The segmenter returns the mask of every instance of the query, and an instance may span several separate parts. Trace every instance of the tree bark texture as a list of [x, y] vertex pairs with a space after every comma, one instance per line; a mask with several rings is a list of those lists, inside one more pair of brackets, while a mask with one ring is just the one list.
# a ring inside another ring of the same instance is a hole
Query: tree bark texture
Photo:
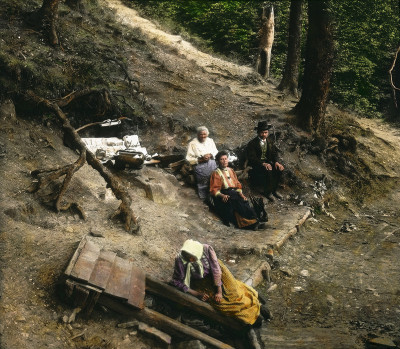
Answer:
[[334, 54], [334, 46], [333, 37], [334, 27], [330, 10], [330, 0], [324, 1], [318, 1], [308, 0], [308, 6], [309, 26], [306, 45], [306, 56], [303, 87], [302, 94], [300, 100], [293, 111], [295, 113], [298, 126], [308, 131], [312, 131], [318, 134], [321, 123], [325, 116], [326, 106], [333, 66]]
[[270, 74], [270, 67], [272, 47], [274, 39], [274, 10], [272, 5], [263, 8], [262, 17], [261, 19], [262, 21], [261, 27], [259, 33], [260, 38], [259, 51], [256, 67], [257, 72], [264, 77], [268, 78]]
[[[124, 223], [125, 230], [129, 232], [139, 232], [139, 227], [138, 222], [131, 208], [132, 200], [125, 187], [121, 185], [115, 176], [97, 159], [93, 153], [89, 151], [76, 131], [71, 125], [68, 119], [58, 104], [35, 95], [32, 91], [28, 91], [27, 96], [32, 100], [39, 105], [43, 105], [53, 112], [62, 123], [64, 134], [70, 143], [73, 150], [77, 150], [79, 154], [79, 158], [75, 163], [58, 168], [47, 170], [36, 170], [31, 173], [38, 178], [38, 183], [29, 191], [35, 192], [47, 186], [52, 182], [65, 175], [60, 191], [49, 197], [49, 201], [55, 199], [54, 205], [57, 212], [63, 210], [69, 209], [71, 204], [61, 205], [62, 199], [73, 176], [86, 162], [101, 175], [113, 192], [116, 198], [122, 202], [112, 218], [119, 216]], [[82, 94], [79, 93], [69, 95], [68, 100], [72, 101], [74, 96]], [[60, 105], [66, 105], [66, 99], [60, 101]], [[73, 204], [82, 214], [82, 210], [77, 204]], [[87, 93], [91, 93], [91, 91], [83, 90]]]
[[278, 88], [279, 90], [286, 91], [298, 98], [298, 80], [301, 49], [301, 30], [302, 8], [302, 4], [303, 0], [291, 0], [290, 12], [289, 27], [288, 50], [287, 57], [282, 79]]
[[43, 27], [47, 34], [51, 45], [58, 45], [59, 42], [56, 30], [56, 26], [58, 17], [58, 5], [61, 0], [43, 0], [43, 4], [39, 11], [39, 14], [41, 18]]

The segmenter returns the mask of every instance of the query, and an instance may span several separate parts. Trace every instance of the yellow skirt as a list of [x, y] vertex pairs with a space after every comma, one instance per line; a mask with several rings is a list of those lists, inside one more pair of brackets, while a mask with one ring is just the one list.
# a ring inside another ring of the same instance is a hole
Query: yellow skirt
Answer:
[[226, 315], [240, 320], [247, 324], [252, 325], [257, 319], [260, 313], [260, 304], [257, 291], [251, 287], [236, 279], [234, 277], [226, 266], [219, 260], [218, 260], [222, 273], [222, 299], [220, 303], [215, 302], [214, 297], [216, 288], [213, 281], [212, 277], [207, 277], [200, 280], [191, 280], [191, 287], [195, 290], [208, 294], [210, 298], [209, 301], [212, 306]]

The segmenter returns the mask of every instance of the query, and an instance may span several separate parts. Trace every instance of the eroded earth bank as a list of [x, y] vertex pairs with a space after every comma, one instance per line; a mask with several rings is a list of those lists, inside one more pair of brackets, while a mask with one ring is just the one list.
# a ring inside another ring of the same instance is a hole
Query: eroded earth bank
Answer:
[[[2, 348], [156, 348], [163, 345], [143, 334], [116, 326], [129, 319], [103, 307], [96, 307], [89, 318], [78, 314], [74, 322], [66, 321], [74, 310], [57, 295], [57, 284], [78, 244], [85, 236], [135, 263], [147, 273], [166, 281], [171, 277], [174, 258], [185, 238], [193, 238], [213, 245], [218, 254], [237, 275], [248, 279], [261, 263], [270, 265], [257, 288], [267, 299], [274, 318], [264, 323], [258, 334], [263, 348], [394, 348], [400, 346], [400, 220], [399, 215], [400, 193], [398, 181], [400, 150], [400, 131], [382, 122], [356, 117], [331, 105], [328, 109], [325, 138], [315, 140], [292, 125], [290, 110], [297, 102], [275, 90], [275, 82], [261, 80], [251, 68], [216, 59], [197, 50], [179, 37], [166, 34], [117, 1], [100, 2], [109, 15], [110, 35], [125, 38], [121, 47], [129, 74], [140, 81], [141, 91], [137, 97], [144, 111], [133, 116], [134, 123], [118, 133], [136, 131], [139, 124], [141, 142], [151, 153], [184, 154], [187, 141], [195, 136], [195, 127], [205, 124], [219, 148], [239, 151], [254, 135], [254, 127], [260, 119], [274, 124], [276, 139], [286, 170], [283, 189], [284, 199], [266, 206], [270, 219], [264, 230], [253, 232], [226, 227], [197, 197], [194, 189], [166, 168], [151, 166], [138, 170], [114, 171], [133, 197], [133, 210], [140, 219], [141, 234], [128, 234], [118, 220], [108, 219], [119, 204], [98, 173], [86, 165], [74, 176], [65, 198], [79, 203], [85, 212], [86, 219], [71, 211], [56, 213], [42, 201], [42, 196], [27, 192], [33, 181], [30, 171], [64, 165], [76, 161], [76, 153], [64, 146], [59, 124], [49, 116], [43, 123], [36, 109], [28, 115], [18, 104], [5, 101], [1, 104], [0, 145], [1, 176], [0, 245], [1, 258], [0, 341]], [[35, 33], [9, 30], [8, 35], [25, 35], [24, 41]], [[36, 53], [41, 47], [36, 43], [23, 49]], [[295, 227], [304, 216], [309, 217], [302, 226]], [[124, 85], [124, 76], [121, 72], [119, 84]], [[61, 53], [51, 53], [61, 59]]]

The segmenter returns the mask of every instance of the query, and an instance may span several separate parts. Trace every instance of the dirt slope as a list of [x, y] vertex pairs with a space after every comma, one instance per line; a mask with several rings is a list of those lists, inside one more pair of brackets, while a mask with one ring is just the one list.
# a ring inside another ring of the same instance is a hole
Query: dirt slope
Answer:
[[[27, 192], [32, 180], [30, 171], [64, 164], [75, 160], [77, 155], [62, 145], [62, 136], [54, 124], [43, 125], [5, 114], [0, 125], [0, 183], [1, 187], [0, 232], [1, 272], [0, 331], [1, 346], [5, 348], [64, 348], [69, 347], [130, 348], [157, 347], [157, 343], [149, 341], [144, 337], [129, 336], [129, 331], [115, 328], [116, 323], [125, 319], [97, 308], [91, 319], [78, 318], [71, 328], [62, 323], [62, 316], [71, 314], [71, 309], [55, 295], [55, 285], [80, 239], [91, 231], [104, 237], [91, 238], [130, 259], [155, 276], [168, 280], [175, 255], [184, 240], [189, 237], [219, 240], [218, 251], [221, 257], [238, 238], [237, 231], [222, 225], [197, 198], [193, 189], [182, 185], [174, 178], [158, 169], [124, 173], [121, 177], [134, 197], [133, 209], [141, 217], [142, 235], [134, 236], [125, 233], [119, 223], [108, 219], [118, 204], [97, 173], [87, 166], [79, 171], [67, 193], [69, 198], [82, 204], [87, 215], [86, 222], [69, 212], [56, 214], [40, 202], [38, 197]], [[286, 256], [294, 256], [308, 247], [302, 244], [312, 240], [311, 248], [316, 249], [322, 242], [314, 237], [324, 223], [331, 229], [336, 229], [348, 215], [361, 216], [373, 201], [385, 211], [388, 203], [386, 193], [398, 183], [400, 147], [399, 133], [381, 122], [361, 119], [353, 121], [351, 117], [332, 107], [328, 114], [334, 128], [344, 127], [358, 143], [354, 152], [342, 138], [338, 139], [339, 145], [332, 153], [314, 144], [307, 136], [290, 125], [288, 113], [295, 101], [282, 95], [271, 82], [262, 81], [249, 67], [238, 66], [198, 51], [179, 37], [168, 35], [116, 0], [102, 2], [116, 11], [116, 19], [140, 30], [150, 53], [130, 48], [129, 72], [140, 80], [145, 103], [151, 107], [141, 136], [144, 144], [152, 151], [183, 151], [195, 128], [201, 124], [207, 125], [219, 148], [237, 148], [255, 136], [253, 129], [259, 119], [267, 119], [275, 124], [277, 141], [288, 172], [285, 190], [286, 201], [268, 207], [273, 212], [284, 212], [288, 205], [307, 204], [319, 209], [318, 202], [331, 200], [331, 211], [338, 210], [341, 218], [333, 222], [323, 215], [310, 237], [304, 233], [294, 246], [289, 245]], [[149, 182], [156, 179], [167, 188], [165, 200], [154, 202], [147, 198], [145, 190], [136, 185], [135, 179], [139, 174]], [[281, 251], [281, 262], [296, 271], [300, 266], [295, 257], [284, 260], [285, 251]], [[394, 288], [381, 304], [390, 307], [398, 296]], [[290, 300], [283, 305], [276, 299], [271, 299], [274, 310], [291, 308]], [[293, 324], [299, 319], [282, 315], [275, 324]], [[319, 260], [314, 266], [318, 272], [323, 268], [330, 269], [327, 260]], [[316, 311], [309, 321], [313, 326], [324, 313]], [[399, 203], [399, 191], [392, 191], [391, 204]], [[368, 188], [367, 183], [380, 188], [379, 198]], [[393, 263], [389, 280], [397, 275], [399, 265]], [[348, 241], [344, 238], [332, 245], [334, 249], [339, 244], [344, 250]], [[370, 232], [371, 244], [382, 240]], [[395, 322], [397, 312], [391, 312], [389, 323]], [[281, 293], [293, 291], [280, 283]], [[70, 339], [84, 330], [86, 336]], [[398, 226], [398, 216], [389, 223]], [[364, 188], [368, 194], [360, 201]], [[247, 237], [240, 233], [244, 245]], [[326, 273], [328, 282], [334, 277]], [[355, 238], [354, 249], [360, 243]], [[302, 293], [306, 299], [311, 293]], [[301, 319], [300, 324], [310, 324]], [[280, 282], [277, 274], [274, 282]], [[374, 270], [371, 265], [366, 272]], [[353, 171], [357, 176], [348, 176]]]

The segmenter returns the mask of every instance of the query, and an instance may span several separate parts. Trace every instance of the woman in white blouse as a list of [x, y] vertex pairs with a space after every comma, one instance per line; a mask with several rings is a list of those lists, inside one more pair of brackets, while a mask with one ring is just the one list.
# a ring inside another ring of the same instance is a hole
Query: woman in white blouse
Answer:
[[187, 152], [186, 159], [193, 167], [197, 183], [198, 194], [201, 199], [205, 199], [209, 191], [209, 179], [211, 174], [217, 167], [214, 158], [218, 152], [213, 139], [208, 137], [209, 133], [208, 129], [204, 126], [197, 127], [197, 137], [195, 138], [189, 143]]

